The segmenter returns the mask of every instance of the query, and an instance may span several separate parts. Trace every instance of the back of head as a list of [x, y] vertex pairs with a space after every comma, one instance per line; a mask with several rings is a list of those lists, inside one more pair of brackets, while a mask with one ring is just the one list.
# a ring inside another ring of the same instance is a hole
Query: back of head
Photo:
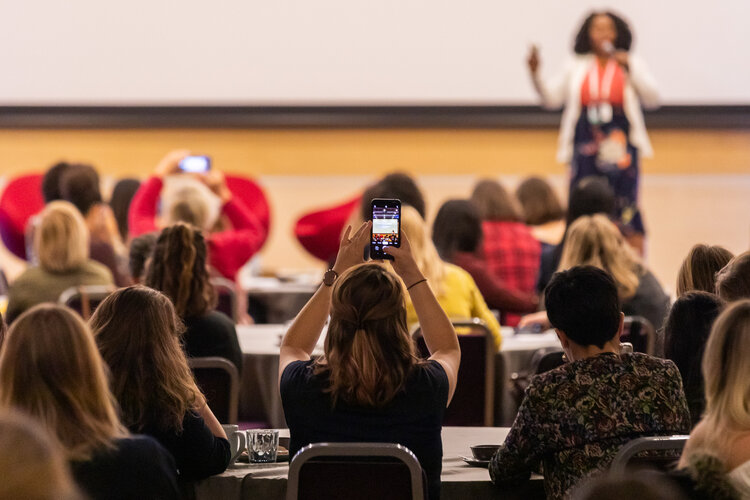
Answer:
[[537, 177], [529, 177], [520, 184], [516, 190], [516, 197], [521, 205], [526, 224], [533, 226], [540, 225], [553, 221], [561, 220], [564, 216], [565, 212], [559, 199], [548, 182], [541, 178]]
[[73, 164], [63, 171], [60, 181], [60, 189], [63, 199], [71, 203], [85, 216], [94, 205], [102, 202], [102, 199], [99, 176], [97, 172], [91, 165]]
[[750, 251], [747, 251], [731, 259], [718, 273], [716, 277], [716, 292], [724, 301], [731, 302], [742, 299], [750, 298]]
[[581, 216], [568, 228], [558, 269], [562, 270], [579, 265], [589, 265], [597, 267], [610, 273], [617, 283], [621, 298], [625, 299], [634, 296], [639, 283], [640, 262], [632, 249], [628, 246], [619, 230], [606, 216], [599, 214], [592, 216]]
[[580, 180], [573, 188], [570, 193], [566, 218], [566, 224], [569, 225], [578, 218], [585, 215], [604, 214], [609, 215], [613, 213], [615, 206], [615, 197], [613, 189], [605, 179], [597, 177], [587, 177]]
[[206, 243], [201, 231], [184, 223], [178, 223], [162, 230], [156, 242], [146, 274], [146, 285], [162, 292], [172, 301], [179, 316], [183, 318], [204, 315], [216, 306], [216, 293], [210, 282], [207, 266], [208, 259]]
[[566, 270], [555, 273], [545, 289], [545, 303], [549, 320], [553, 327], [562, 331], [574, 342], [582, 346], [594, 345], [601, 348], [617, 334], [620, 324], [620, 303], [615, 282], [609, 273], [592, 266], [576, 266]]
[[71, 500], [79, 497], [70, 474], [69, 468], [56, 438], [27, 416], [11, 411], [2, 411], [0, 415], [0, 469], [3, 473], [3, 479], [0, 483], [0, 500], [13, 500], [17, 499], [34, 500]]
[[35, 252], [43, 269], [53, 272], [67, 272], [75, 269], [85, 264], [89, 256], [89, 235], [88, 230], [81, 214], [73, 205], [64, 201], [55, 201], [48, 204], [42, 212], [41, 221], [36, 230], [34, 241]]
[[715, 293], [716, 287], [716, 275], [733, 257], [732, 253], [720, 246], [710, 246], [701, 244], [693, 246], [681, 266], [678, 275], [676, 292], [678, 297], [694, 290]]
[[48, 169], [43, 176], [41, 185], [41, 189], [44, 202], [46, 204], [54, 201], [63, 199], [60, 187], [61, 183], [61, 177], [70, 165], [68, 162], [58, 162]]
[[414, 208], [410, 206], [402, 207], [401, 224], [402, 231], [405, 232], [409, 240], [413, 256], [417, 265], [422, 273], [428, 280], [430, 286], [436, 295], [440, 295], [445, 274], [445, 264], [441, 259], [435, 246], [430, 238], [428, 226], [424, 220]]
[[0, 358], [0, 401], [3, 407], [14, 407], [29, 414], [41, 422], [62, 444], [70, 460], [87, 460], [96, 452], [112, 446], [113, 439], [126, 434], [118, 419], [113, 399], [109, 390], [103, 364], [91, 332], [76, 313], [66, 307], [43, 303], [27, 311], [15, 320], [8, 333]]
[[578, 484], [569, 496], [573, 500], [597, 500], [601, 499], [614, 500], [686, 500], [679, 486], [662, 473], [655, 470], [645, 470], [635, 474], [618, 475], [608, 474], [595, 476]]
[[325, 359], [317, 364], [315, 371], [328, 373], [330, 390], [334, 404], [339, 400], [364, 407], [380, 407], [390, 402], [403, 386], [412, 367], [416, 362], [413, 345], [407, 329], [404, 295], [399, 279], [383, 266], [371, 262], [350, 268], [336, 281], [332, 293], [331, 318], [325, 342]]
[[209, 208], [203, 194], [197, 188], [189, 187], [185, 187], [174, 193], [174, 199], [168, 207], [167, 216], [166, 220], [168, 224], [175, 224], [180, 222], [188, 224], [200, 229], [207, 229], [209, 218]]
[[147, 264], [150, 259], [158, 237], [159, 232], [152, 232], [143, 234], [131, 240], [129, 246], [129, 271], [135, 283], [140, 283], [144, 280]]
[[702, 368], [705, 386], [707, 427], [724, 433], [728, 430], [745, 431], [750, 430], [750, 363], [750, 300], [744, 299], [729, 305], [715, 321], [707, 342]]
[[142, 286], [133, 286], [115, 291], [99, 305], [90, 321], [99, 350], [111, 373], [113, 392], [121, 407], [123, 421], [128, 427], [140, 429], [148, 425], [155, 425], [162, 429], [181, 429], [184, 416], [188, 410], [199, 407], [205, 400], [196, 386], [179, 340], [184, 328], [168, 298], [158, 291]]
[[522, 220], [521, 211], [517, 201], [498, 181], [491, 179], [484, 179], [477, 183], [471, 195], [471, 200], [476, 206], [480, 216], [483, 220], [496, 221], [513, 221], [517, 222]]
[[477, 249], [482, 239], [482, 225], [479, 213], [475, 205], [467, 200], [449, 200], [444, 203], [439, 210], [433, 223], [432, 238], [440, 257], [448, 262], [452, 261], [453, 254], [457, 251], [474, 253]]
[[128, 224], [128, 214], [131, 201], [140, 186], [140, 181], [136, 179], [121, 179], [115, 185], [109, 203], [117, 222], [118, 228], [122, 241], [125, 242], [128, 240], [129, 229]]
[[685, 294], [677, 299], [671, 309], [665, 324], [665, 356], [676, 363], [681, 372], [686, 386], [691, 385], [695, 386], [702, 384], [701, 363], [706, 343], [710, 333], [712, 326], [722, 309], [724, 303], [715, 295], [700, 291], [693, 291]]
[[407, 174], [402, 172], [395, 172], [387, 175], [377, 182], [366, 189], [363, 195], [361, 203], [361, 210], [362, 220], [368, 220], [372, 217], [370, 212], [371, 208], [370, 203], [372, 199], [377, 198], [397, 199], [401, 200], [403, 206], [410, 206], [415, 208], [423, 219], [426, 214], [425, 201], [422, 193], [413, 178]]

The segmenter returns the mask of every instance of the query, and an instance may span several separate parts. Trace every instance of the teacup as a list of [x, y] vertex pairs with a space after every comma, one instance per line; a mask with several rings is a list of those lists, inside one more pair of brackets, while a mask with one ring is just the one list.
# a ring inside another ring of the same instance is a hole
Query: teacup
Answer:
[[231, 454], [230, 465], [234, 463], [240, 456], [246, 447], [246, 437], [244, 432], [240, 431], [238, 425], [230, 424], [224, 424], [222, 426], [230, 443], [230, 448]]
[[502, 445], [476, 445], [470, 447], [475, 459], [483, 461], [490, 461], [497, 451], [503, 447]]

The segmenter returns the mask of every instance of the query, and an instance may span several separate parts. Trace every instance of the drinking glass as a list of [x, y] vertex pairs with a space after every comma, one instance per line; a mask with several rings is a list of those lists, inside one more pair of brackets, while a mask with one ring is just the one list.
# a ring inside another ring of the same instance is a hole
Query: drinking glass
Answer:
[[275, 462], [277, 457], [277, 452], [279, 437], [279, 433], [278, 429], [252, 429], [246, 431], [249, 460], [252, 463], [262, 463]]

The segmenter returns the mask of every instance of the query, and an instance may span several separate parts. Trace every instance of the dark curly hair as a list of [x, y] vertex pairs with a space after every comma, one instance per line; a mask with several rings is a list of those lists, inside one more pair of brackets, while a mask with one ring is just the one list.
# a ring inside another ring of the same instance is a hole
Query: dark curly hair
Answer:
[[599, 15], [606, 15], [611, 18], [614, 23], [617, 34], [613, 44], [616, 50], [620, 50], [629, 51], [631, 47], [633, 38], [631, 30], [627, 22], [621, 17], [609, 11], [595, 12], [590, 13], [584, 22], [575, 38], [574, 51], [577, 54], [586, 54], [592, 51], [591, 41], [589, 35], [589, 30], [595, 17]]

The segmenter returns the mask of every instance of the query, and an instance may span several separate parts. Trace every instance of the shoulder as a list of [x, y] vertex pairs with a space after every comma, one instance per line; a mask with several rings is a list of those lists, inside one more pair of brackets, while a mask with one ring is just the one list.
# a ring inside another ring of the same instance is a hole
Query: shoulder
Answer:
[[306, 385], [314, 376], [313, 370], [314, 360], [299, 360], [291, 362], [287, 365], [282, 373], [279, 384], [282, 395], [288, 394], [289, 392]]
[[473, 285], [474, 283], [473, 279], [469, 273], [465, 270], [455, 264], [445, 263], [445, 277], [446, 281], [451, 281], [465, 284], [469, 284]]
[[159, 442], [150, 436], [142, 435], [132, 435], [125, 438], [121, 438], [116, 441], [117, 448], [121, 455], [142, 459], [144, 457], [151, 457], [155, 459], [163, 456], [172, 457]]
[[16, 277], [10, 285], [11, 291], [15, 287], [22, 287], [27, 285], [36, 283], [47, 278], [50, 275], [39, 266], [32, 266], [24, 270], [20, 275]]
[[214, 310], [208, 312], [200, 317], [194, 318], [198, 321], [203, 323], [212, 325], [221, 326], [227, 328], [235, 329], [234, 322], [227, 316], [223, 313], [219, 311]]
[[418, 363], [414, 366], [410, 375], [408, 384], [406, 388], [407, 393], [413, 391], [424, 392], [431, 395], [431, 399], [435, 399], [443, 408], [446, 406], [449, 389], [449, 380], [444, 368], [437, 360], [428, 360], [427, 361]]
[[100, 263], [90, 259], [83, 265], [82, 270], [84, 274], [104, 280], [109, 282], [113, 282], [113, 277], [111, 271], [104, 265]]

